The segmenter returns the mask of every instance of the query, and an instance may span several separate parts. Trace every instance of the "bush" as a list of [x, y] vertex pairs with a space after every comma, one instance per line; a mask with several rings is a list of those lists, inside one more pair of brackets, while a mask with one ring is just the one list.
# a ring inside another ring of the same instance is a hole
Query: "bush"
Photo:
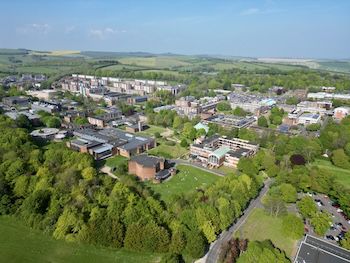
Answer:
[[185, 148], [188, 147], [188, 143], [186, 139], [182, 139], [180, 143], [180, 146]]
[[159, 132], [155, 132], [154, 134], [155, 138], [161, 138], [162, 137], [160, 133]]

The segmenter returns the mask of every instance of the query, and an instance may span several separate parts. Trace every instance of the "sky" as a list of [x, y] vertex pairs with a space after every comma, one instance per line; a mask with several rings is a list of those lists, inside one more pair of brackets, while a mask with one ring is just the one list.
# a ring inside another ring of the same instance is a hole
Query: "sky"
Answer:
[[36, 50], [82, 50], [97, 51], [171, 53], [191, 55], [203, 54], [254, 57], [315, 58], [350, 58], [350, 0], [344, 0], [211, 0], [110, 0], [0, 0], [0, 48], [24, 48]]

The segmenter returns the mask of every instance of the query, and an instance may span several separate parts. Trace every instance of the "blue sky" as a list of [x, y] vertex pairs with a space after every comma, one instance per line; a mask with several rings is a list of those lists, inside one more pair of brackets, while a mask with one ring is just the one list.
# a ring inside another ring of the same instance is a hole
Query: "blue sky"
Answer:
[[219, 0], [215, 1], [199, 0], [186, 1], [182, 0], [125, 0], [121, 1], [93, 0], [62, 0], [58, 1], [38, 0], [1, 0], [0, 33], [0, 47], [13, 48], [26, 48], [40, 50], [64, 50], [127, 51], [141, 51], [159, 53], [169, 52], [183, 54], [206, 54], [261, 57], [335, 58], [350, 58], [350, 1], [344, 0], [265, 0], [257, 1]]

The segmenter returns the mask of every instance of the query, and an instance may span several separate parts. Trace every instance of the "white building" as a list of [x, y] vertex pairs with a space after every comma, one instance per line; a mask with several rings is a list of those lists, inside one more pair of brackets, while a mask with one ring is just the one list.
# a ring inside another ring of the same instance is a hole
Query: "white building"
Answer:
[[320, 123], [321, 119], [321, 115], [320, 114], [304, 113], [297, 118], [297, 124], [307, 125], [311, 124], [315, 124]]

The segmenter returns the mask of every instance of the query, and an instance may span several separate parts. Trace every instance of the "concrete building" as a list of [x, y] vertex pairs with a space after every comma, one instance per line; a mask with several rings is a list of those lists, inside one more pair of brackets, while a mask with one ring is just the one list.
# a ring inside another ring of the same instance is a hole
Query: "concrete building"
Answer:
[[299, 103], [298, 103], [296, 107], [297, 110], [303, 112], [307, 112], [315, 114], [319, 114], [323, 116], [323, 115], [327, 114], [327, 110], [328, 112], [332, 107], [332, 102], [330, 101], [303, 101]]
[[341, 120], [350, 114], [350, 107], [339, 107], [334, 109], [334, 118], [340, 120]]
[[135, 104], [145, 102], [147, 102], [148, 98], [147, 96], [137, 96], [133, 97], [129, 97], [127, 100], [128, 103], [131, 104]]
[[234, 128], [245, 128], [257, 121], [256, 120], [256, 118], [251, 116], [243, 117], [232, 115], [221, 114], [217, 114], [201, 121], [206, 124], [213, 123], [223, 127], [231, 129]]
[[260, 95], [245, 93], [238, 93], [234, 92], [227, 95], [227, 99], [230, 104], [232, 109], [239, 107], [248, 112], [250, 112], [254, 114], [259, 115], [275, 105], [276, 105], [276, 101], [272, 98], [266, 97], [264, 97]]
[[88, 122], [91, 124], [101, 128], [106, 127], [108, 123], [113, 121], [118, 120], [122, 118], [122, 114], [120, 110], [115, 110], [101, 115], [100, 115], [92, 117], [93, 116], [88, 117]]
[[60, 104], [58, 103], [51, 102], [47, 101], [36, 101], [31, 104], [31, 109], [36, 112], [39, 111], [44, 111], [50, 113], [60, 112], [62, 108]]
[[350, 100], [350, 94], [344, 94], [334, 93], [322, 92], [319, 92], [315, 93], [309, 93], [307, 94], [307, 98], [320, 100], [329, 99], [329, 100], [332, 99], [346, 100]]
[[129, 158], [132, 156], [140, 154], [146, 151], [155, 147], [155, 141], [153, 138], [143, 137], [138, 135], [134, 135], [126, 132], [119, 129], [111, 128], [101, 130], [87, 129], [79, 129], [74, 131], [73, 134], [77, 138], [67, 142], [67, 146], [72, 149], [81, 152], [89, 153], [97, 160], [107, 158], [114, 155], [120, 155]]
[[15, 120], [21, 115], [25, 115], [30, 121], [35, 126], [40, 124], [41, 123], [40, 116], [36, 114], [34, 114], [28, 111], [18, 111], [20, 112], [14, 111], [11, 111], [3, 113], [10, 118], [14, 120]]
[[258, 150], [259, 146], [248, 141], [236, 138], [230, 139], [225, 138], [218, 135], [215, 135], [211, 137], [206, 139], [199, 143], [193, 144], [190, 147], [190, 153], [192, 158], [198, 160], [204, 165], [210, 168], [216, 168], [222, 165], [232, 167], [236, 167], [240, 158], [254, 155]]
[[31, 136], [35, 138], [39, 138], [45, 140], [52, 140], [56, 138], [62, 137], [63, 136], [58, 136], [59, 134], [63, 135], [66, 133], [60, 133], [60, 130], [55, 128], [44, 128], [36, 130], [35, 130], [30, 133]]
[[29, 105], [29, 99], [28, 97], [20, 96], [15, 96], [11, 97], [4, 97], [2, 100], [3, 104], [10, 107], [28, 107]]
[[166, 169], [165, 164], [166, 163], [165, 159], [153, 156], [149, 156], [144, 154], [136, 156], [132, 157], [131, 158], [128, 163], [128, 170], [129, 174], [135, 175], [142, 180], [156, 180], [160, 181], [165, 179], [171, 175], [175, 174], [175, 168]]
[[319, 114], [308, 113], [304, 113], [299, 116], [298, 116], [297, 120], [297, 124], [307, 125], [312, 124], [316, 124], [321, 122], [321, 115]]

